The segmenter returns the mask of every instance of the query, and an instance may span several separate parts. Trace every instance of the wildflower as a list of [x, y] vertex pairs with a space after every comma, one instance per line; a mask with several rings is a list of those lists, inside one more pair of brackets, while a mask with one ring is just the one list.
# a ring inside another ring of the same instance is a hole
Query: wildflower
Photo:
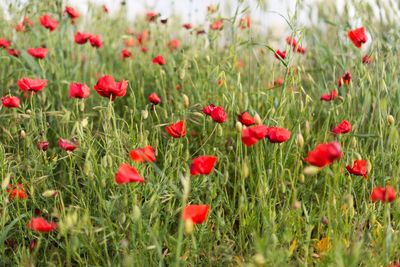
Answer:
[[347, 120], [343, 120], [340, 124], [335, 127], [332, 131], [335, 135], [340, 134], [344, 134], [350, 132], [352, 130], [352, 126], [351, 125]]
[[154, 12], [147, 12], [146, 15], [146, 20], [149, 22], [154, 22], [159, 15], [160, 14], [158, 14]]
[[181, 42], [177, 39], [173, 39], [168, 42], [168, 48], [171, 50], [169, 51], [174, 51], [178, 49], [181, 45]]
[[248, 147], [250, 147], [254, 145], [260, 140], [264, 138], [268, 135], [268, 131], [269, 129], [267, 126], [263, 125], [258, 125], [254, 126], [251, 126], [243, 130], [241, 140], [242, 138], [242, 142]]
[[91, 37], [91, 34], [87, 33], [83, 33], [78, 31], [75, 35], [74, 38], [74, 40], [77, 44], [82, 45], [88, 42]]
[[186, 30], [188, 30], [192, 29], [192, 24], [188, 23], [186, 23], [182, 25]]
[[148, 98], [148, 99], [152, 104], [156, 105], [160, 103], [161, 101], [161, 100], [156, 93], [151, 93]]
[[91, 35], [89, 38], [89, 39], [91, 46], [97, 48], [101, 48], [103, 45], [101, 38], [99, 35]]
[[332, 90], [329, 94], [326, 94], [322, 95], [320, 99], [323, 101], [324, 101], [328, 102], [336, 99], [338, 94], [336, 90]]
[[351, 174], [352, 174], [359, 176], [363, 176], [366, 180], [368, 176], [367, 173], [368, 173], [367, 166], [367, 161], [365, 160], [355, 160], [352, 167], [348, 166], [346, 166], [347, 171]]
[[224, 29], [223, 28], [223, 22], [220, 18], [220, 20], [217, 20], [213, 22], [210, 26], [210, 30], [211, 29], [215, 31]]
[[216, 106], [213, 104], [211, 104], [203, 108], [203, 113], [209, 116], [211, 116], [212, 111], [214, 110]]
[[280, 143], [285, 142], [290, 139], [291, 135], [291, 132], [288, 130], [284, 128], [276, 127], [269, 127], [267, 131], [267, 137], [271, 143]]
[[88, 98], [90, 94], [90, 89], [86, 84], [74, 82], [75, 83], [71, 83], [69, 87], [69, 97], [72, 98], [80, 98], [80, 99], [84, 98]]
[[250, 16], [246, 16], [246, 17], [240, 19], [239, 23], [239, 27], [242, 29], [250, 28], [251, 26], [251, 20]]
[[32, 218], [27, 227], [32, 230], [44, 233], [47, 233], [55, 230], [59, 226], [54, 222], [48, 223], [50, 222], [46, 221], [43, 217], [35, 217], [37, 218]]
[[8, 54], [12, 56], [19, 57], [21, 53], [19, 50], [15, 49], [7, 49]]
[[7, 107], [8, 108], [19, 108], [20, 104], [20, 99], [18, 97], [14, 96], [4, 96], [6, 97], [2, 97], [1, 99], [3, 106]]
[[201, 224], [206, 220], [207, 216], [210, 206], [208, 205], [188, 205], [184, 208], [183, 213], [183, 220], [185, 221], [190, 220], [192, 223], [197, 224]]
[[361, 48], [362, 44], [366, 43], [368, 39], [368, 38], [365, 32], [365, 28], [363, 27], [361, 27], [356, 29], [348, 31], [348, 36], [349, 38], [357, 48]]
[[373, 60], [372, 57], [366, 54], [366, 56], [365, 54], [362, 58], [362, 63], [365, 64], [371, 64]]
[[115, 176], [115, 182], [118, 184], [125, 184], [135, 182], [142, 183], [145, 181], [143, 177], [140, 176], [135, 168], [126, 163], [122, 163], [119, 167], [119, 168]]
[[156, 161], [154, 148], [152, 146], [148, 145], [148, 146], [142, 148], [136, 149], [130, 151], [130, 157], [133, 161], [141, 163], [147, 161], [151, 162], [155, 162]]
[[217, 106], [212, 110], [211, 115], [210, 115], [213, 120], [218, 123], [223, 123], [227, 119], [227, 115], [223, 107], [219, 106]]
[[24, 78], [19, 79], [17, 83], [20, 89], [25, 92], [30, 91], [35, 92], [35, 93], [42, 90], [42, 89], [48, 85], [47, 80], [36, 79], [32, 79], [24, 77]]
[[29, 48], [27, 51], [32, 57], [40, 59], [44, 59], [46, 56], [48, 52], [48, 49], [46, 48]]
[[50, 30], [50, 31], [54, 31], [57, 27], [59, 22], [53, 19], [47, 14], [44, 15], [39, 18], [39, 20], [40, 22], [43, 27]]
[[112, 100], [115, 100], [116, 97], [121, 97], [125, 95], [126, 93], [127, 88], [128, 84], [125, 80], [121, 80], [120, 82], [115, 82], [114, 78], [113, 77], [109, 75], [105, 75], [100, 78], [94, 88], [98, 93], [100, 95], [107, 98], [111, 97]]
[[331, 164], [336, 160], [340, 159], [342, 156], [342, 152], [340, 144], [336, 142], [332, 142], [330, 143], [323, 143], [316, 146], [314, 150], [308, 152], [308, 155], [304, 160], [310, 164], [314, 166], [321, 167], [321, 168], [327, 166]]
[[43, 141], [38, 141], [37, 144], [37, 148], [42, 151], [47, 151], [49, 146], [49, 142], [48, 141], [42, 140]]
[[351, 76], [350, 72], [346, 72], [343, 76], [338, 79], [337, 83], [340, 88], [343, 85], [349, 85], [351, 81]]
[[163, 56], [159, 55], [158, 55], [154, 58], [153, 58], [152, 62], [155, 64], [161, 65], [165, 65], [166, 63], [166, 62]]
[[73, 8], [69, 6], [66, 6], [65, 11], [70, 18], [74, 20], [75, 19], [79, 18], [80, 17], [80, 13]]
[[121, 57], [123, 58], [127, 58], [131, 57], [132, 53], [128, 50], [124, 48], [124, 49], [121, 50]]
[[396, 193], [395, 189], [391, 186], [387, 185], [386, 187], [377, 187], [373, 189], [370, 196], [370, 200], [373, 202], [375, 202], [380, 201], [384, 203], [393, 202], [396, 198]]
[[4, 48], [6, 49], [10, 47], [11, 45], [11, 44], [7, 39], [3, 38], [1, 38], [0, 41], [0, 48]]
[[278, 49], [278, 50], [275, 51], [275, 57], [278, 59], [282, 60], [286, 58], [286, 51], [282, 51]]
[[78, 147], [78, 143], [74, 141], [72, 141], [65, 139], [59, 138], [58, 143], [59, 147], [64, 150], [67, 151], [73, 151]]
[[7, 191], [8, 192], [11, 199], [15, 199], [16, 198], [20, 200], [26, 199], [28, 198], [28, 194], [25, 192], [24, 185], [22, 184], [18, 184], [14, 186], [11, 186], [9, 183]]
[[238, 115], [238, 119], [242, 124], [246, 126], [250, 126], [254, 124], [255, 124], [255, 120], [254, 117], [253, 117], [247, 112], [242, 112], [242, 113]]
[[179, 121], [166, 127], [166, 131], [168, 132], [171, 137], [176, 138], [180, 138], [186, 136], [186, 131], [185, 122], [181, 120], [182, 121]]
[[190, 173], [192, 176], [199, 175], [208, 175], [211, 173], [218, 158], [214, 156], [201, 156], [192, 160], [192, 162], [190, 168]]

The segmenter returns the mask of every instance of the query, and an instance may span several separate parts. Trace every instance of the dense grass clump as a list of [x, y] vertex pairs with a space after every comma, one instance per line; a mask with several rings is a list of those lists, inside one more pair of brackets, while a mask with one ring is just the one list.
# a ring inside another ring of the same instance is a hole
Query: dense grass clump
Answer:
[[[127, 19], [123, 5], [117, 15], [106, 13], [106, 8], [94, 5], [79, 16], [62, 1], [28, 1], [24, 4], [12, 3], [0, 13], [0, 88], [3, 98], [0, 113], [0, 167], [2, 186], [0, 193], [0, 265], [13, 266], [388, 266], [400, 260], [400, 212], [395, 193], [399, 188], [400, 165], [399, 134], [400, 91], [399, 70], [399, 7], [390, 1], [354, 1], [338, 7], [334, 1], [298, 3], [293, 14], [276, 18], [287, 21], [286, 31], [278, 34], [272, 29], [263, 29], [252, 13], [264, 14], [271, 13], [261, 2], [250, 5], [245, 1], [238, 1], [227, 16], [218, 6], [209, 6], [207, 18], [202, 25], [190, 25], [176, 14], [167, 19], [151, 11], [132, 22]], [[35, 83], [23, 78], [44, 80]]]

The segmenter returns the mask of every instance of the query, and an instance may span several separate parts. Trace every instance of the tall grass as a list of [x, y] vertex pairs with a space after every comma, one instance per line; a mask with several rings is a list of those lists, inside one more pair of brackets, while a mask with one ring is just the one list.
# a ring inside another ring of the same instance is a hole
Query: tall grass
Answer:
[[[30, 197], [26, 200], [12, 200], [4, 187], [0, 194], [0, 264], [6, 266], [338, 266], [385, 266], [400, 259], [399, 240], [399, 201], [390, 204], [372, 203], [369, 198], [372, 187], [389, 184], [398, 189], [400, 171], [399, 130], [399, 24], [398, 7], [391, 8], [390, 1], [378, 1], [372, 4], [355, 0], [346, 2], [342, 11], [331, 1], [311, 4], [299, 3], [294, 14], [284, 18], [288, 21], [287, 33], [298, 38], [307, 51], [305, 55], [290, 52], [284, 62], [277, 60], [269, 48], [284, 48], [286, 35], [276, 40], [270, 31], [261, 31], [255, 22], [248, 30], [238, 29], [238, 22], [249, 5], [243, 0], [224, 21], [224, 32], [213, 32], [207, 26], [217, 15], [210, 15], [204, 23], [205, 35], [197, 35], [182, 28], [179, 16], [171, 17], [167, 24], [145, 22], [142, 17], [131, 23], [125, 19], [124, 8], [118, 16], [107, 15], [96, 5], [73, 26], [64, 14], [64, 3], [60, 1], [31, 1], [20, 9], [11, 9], [11, 20], [0, 19], [0, 36], [10, 39], [14, 47], [23, 51], [20, 57], [12, 57], [0, 49], [0, 86], [2, 93], [20, 96], [23, 105], [15, 110], [2, 108], [0, 112], [0, 171], [3, 180], [11, 176], [11, 183], [23, 183]], [[291, 130], [292, 138], [282, 145], [263, 141], [250, 148], [245, 147], [235, 126], [237, 114], [246, 110], [260, 115], [264, 125], [285, 127]], [[92, 90], [88, 100], [68, 99], [69, 82], [82, 82], [93, 88], [99, 75], [112, 74], [117, 80], [126, 79], [129, 83], [127, 95], [113, 102]], [[319, 143], [334, 140], [341, 142], [344, 154], [342, 159], [313, 176], [304, 176], [304, 156]], [[212, 205], [206, 223], [196, 226], [192, 234], [185, 234], [181, 209], [188, 203]], [[121, 60], [120, 53], [129, 28], [139, 32], [149, 28], [151, 35], [147, 53], [142, 53], [139, 47], [132, 48], [133, 59]], [[117, 185], [113, 179], [121, 162], [131, 162], [146, 179], [144, 184]], [[190, 177], [189, 168], [191, 159], [200, 155], [216, 155], [218, 160], [212, 175]], [[44, 215], [56, 219], [60, 225], [58, 230], [48, 234], [35, 233], [25, 226], [38, 210]], [[17, 86], [17, 80], [25, 76], [47, 79], [50, 83], [43, 91], [25, 99]], [[349, 28], [364, 25], [373, 39], [368, 51], [363, 52], [355, 48], [346, 37]], [[130, 149], [151, 144], [157, 151], [156, 164], [133, 164], [128, 155]], [[100, 34], [105, 46], [99, 49], [74, 44], [73, 37], [77, 30]], [[321, 95], [335, 88], [337, 79], [349, 70], [353, 77], [350, 86], [339, 88], [339, 99], [328, 103], [319, 101]], [[202, 107], [211, 103], [223, 106], [228, 114], [228, 121], [218, 125], [201, 113]], [[345, 168], [357, 158], [367, 159], [371, 167], [368, 180], [348, 174]], [[182, 119], [187, 121], [188, 133], [187, 138], [173, 139], [165, 133], [164, 126]], [[48, 32], [38, 22], [38, 15], [50, 13], [61, 22], [55, 32]], [[78, 139], [80, 147], [72, 153], [63, 152], [57, 145], [58, 137]], [[330, 130], [344, 118], [352, 123], [353, 132], [335, 137]], [[14, 27], [25, 14], [35, 22], [31, 31], [16, 34]], [[27, 47], [49, 47], [49, 56], [39, 61], [26, 54]], [[170, 52], [166, 44], [173, 37], [182, 40], [180, 51]], [[146, 98], [152, 92], [157, 92], [163, 102], [153, 109]], [[37, 140], [48, 140], [51, 146], [46, 153], [35, 148]], [[150, 62], [158, 53], [165, 57], [167, 63], [163, 68]], [[363, 65], [360, 59], [367, 52], [373, 59], [373, 64]], [[49, 198], [42, 195], [47, 190], [55, 190], [58, 194]], [[295, 143], [298, 134], [304, 137], [304, 147]], [[272, 85], [277, 78], [285, 79], [282, 86]], [[387, 123], [388, 114], [396, 118], [393, 124]], [[302, 24], [298, 16], [306, 16], [307, 23]], [[386, 15], [381, 17], [372, 14], [377, 10]], [[28, 249], [34, 239], [35, 249]], [[238, 67], [239, 60], [245, 63], [244, 67]]]

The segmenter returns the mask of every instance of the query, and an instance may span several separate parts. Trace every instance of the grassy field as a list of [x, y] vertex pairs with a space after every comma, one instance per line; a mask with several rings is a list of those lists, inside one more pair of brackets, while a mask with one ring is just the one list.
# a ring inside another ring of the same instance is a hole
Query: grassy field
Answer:
[[[278, 18], [287, 22], [286, 31], [278, 34], [272, 29], [264, 29], [256, 19], [247, 24], [251, 12], [246, 1], [240, 1], [229, 17], [221, 17], [221, 9], [209, 7], [207, 18], [202, 25], [192, 25], [191, 30], [179, 16], [172, 16], [165, 22], [162, 15], [144, 14], [133, 22], [126, 20], [123, 5], [119, 15], [112, 15], [96, 4], [74, 20], [65, 13], [65, 4], [60, 1], [29, 1], [24, 6], [11, 5], [8, 19], [0, 12], [0, 74], [0, 89], [3, 97], [16, 96], [20, 101], [4, 98], [0, 113], [0, 167], [2, 186], [0, 193], [0, 266], [389, 266], [400, 261], [400, 202], [395, 197], [400, 177], [399, 124], [400, 83], [399, 66], [399, 7], [390, 1], [353, 1], [347, 1], [343, 10], [338, 10], [334, 1], [315, 2], [312, 6], [299, 3], [294, 14]], [[155, 149], [155, 161], [139, 152], [135, 162], [130, 156], [131, 150], [149, 146]], [[238, 115], [247, 110], [258, 126], [245, 126], [238, 121]], [[184, 208], [191, 204], [208, 205], [208, 213], [193, 214]], [[31, 56], [26, 49], [44, 47], [49, 50], [43, 60]], [[347, 32], [364, 26], [368, 37], [362, 36], [353, 43]], [[185, 122], [186, 135], [176, 139], [170, 135], [183, 135], [181, 130], [166, 127], [179, 121]], [[213, 168], [201, 160], [199, 164], [192, 160], [204, 155], [218, 158]], [[21, 78], [47, 79], [47, 85], [39, 89]], [[350, 173], [355, 159], [367, 164], [355, 175]], [[89, 88], [72, 88], [73, 95], [86, 98], [70, 98], [70, 85], [77, 82], [86, 84]], [[162, 102], [153, 105], [147, 97], [154, 92]], [[222, 107], [216, 112], [210, 107], [211, 117], [204, 108], [211, 104]], [[111, 75], [119, 84], [105, 82], [103, 75]], [[335, 89], [338, 96], [329, 95], [326, 102], [319, 98]], [[284, 59], [274, 55], [277, 49], [287, 52]], [[351, 124], [351, 131], [347, 126], [335, 129], [345, 119]], [[42, 17], [45, 13], [58, 22], [58, 26]], [[260, 0], [259, 11], [268, 12], [274, 7], [264, 7]], [[327, 143], [334, 144], [326, 150], [316, 146]], [[297, 40], [297, 45], [287, 41], [287, 36]], [[251, 146], [245, 145], [249, 139], [257, 143]], [[89, 35], [75, 37], [78, 31]]]

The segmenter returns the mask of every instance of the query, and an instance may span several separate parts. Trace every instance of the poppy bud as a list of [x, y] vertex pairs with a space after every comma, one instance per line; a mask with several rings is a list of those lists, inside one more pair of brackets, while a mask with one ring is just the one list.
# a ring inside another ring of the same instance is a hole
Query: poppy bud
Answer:
[[43, 192], [42, 195], [43, 197], [48, 198], [56, 196], [58, 193], [57, 191], [53, 190], [47, 190]]
[[133, 207], [133, 211], [132, 213], [133, 217], [132, 217], [134, 221], [139, 221], [141, 218], [141, 212], [140, 208], [136, 205]]
[[393, 125], [395, 121], [394, 117], [393, 116], [389, 114], [388, 116], [387, 114], [387, 122], [390, 124], [388, 125]]
[[85, 175], [90, 176], [92, 173], [92, 165], [90, 161], [91, 160], [85, 160], [84, 167], [84, 169], [83, 170]]
[[256, 266], [264, 266], [266, 261], [265, 260], [264, 256], [262, 254], [258, 253], [253, 256], [253, 260]]
[[191, 234], [193, 232], [194, 226], [193, 221], [191, 220], [185, 220], [185, 231], [187, 234]]
[[223, 129], [221, 125], [219, 124], [217, 124], [217, 136], [222, 137], [223, 135]]
[[83, 112], [85, 108], [85, 102], [83, 101], [82, 100], [79, 104], [80, 111]]
[[242, 124], [238, 121], [237, 120], [235, 127], [236, 125], [236, 131], [237, 129], [238, 133], [242, 133], [243, 129], [243, 128]]
[[84, 128], [86, 128], [88, 124], [88, 118], [84, 118], [81, 122], [81, 126]]
[[189, 97], [185, 94], [182, 95], [183, 99], [184, 107], [187, 108], [188, 108], [190, 104], [189, 99]]
[[301, 207], [301, 202], [297, 200], [296, 199], [293, 203], [292, 207], [295, 209], [300, 209]]
[[311, 130], [310, 123], [309, 121], [306, 121], [305, 125], [306, 133], [307, 137], [309, 135]]
[[306, 182], [305, 181], [305, 176], [302, 174], [300, 174], [299, 178], [299, 182], [302, 183]]
[[262, 120], [259, 114], [255, 112], [254, 118], [255, 122], [257, 125], [261, 125], [262, 124]]
[[35, 240], [32, 240], [30, 243], [29, 248], [30, 252], [32, 252], [35, 248], [36, 245]]
[[296, 141], [297, 147], [298, 145], [301, 149], [304, 145], [304, 139], [302, 134], [300, 132], [297, 136]]
[[373, 225], [376, 223], [376, 217], [374, 213], [371, 213], [370, 220], [370, 224]]
[[148, 111], [146, 110], [142, 110], [141, 113], [143, 119], [146, 120], [148, 117]]
[[249, 176], [249, 169], [246, 161], [244, 161], [242, 167], [242, 175], [245, 179], [246, 178]]
[[11, 177], [10, 174], [7, 174], [5, 178], [2, 182], [1, 186], [4, 191], [8, 186], [10, 182]]
[[358, 143], [356, 138], [354, 136], [351, 141], [351, 145], [354, 149], [355, 148], [357, 147], [357, 143]]
[[317, 174], [320, 170], [320, 168], [315, 166], [307, 166], [306, 168], [305, 166], [303, 173], [308, 176], [312, 176]]
[[329, 221], [327, 217], [325, 216], [324, 215], [321, 219], [321, 221], [324, 225], [328, 225], [329, 223]]
[[102, 157], [101, 161], [101, 165], [106, 168], [107, 168], [107, 156], [103, 156], [105, 157]]
[[26, 132], [23, 130], [21, 130], [20, 133], [20, 137], [24, 139], [26, 136]]

